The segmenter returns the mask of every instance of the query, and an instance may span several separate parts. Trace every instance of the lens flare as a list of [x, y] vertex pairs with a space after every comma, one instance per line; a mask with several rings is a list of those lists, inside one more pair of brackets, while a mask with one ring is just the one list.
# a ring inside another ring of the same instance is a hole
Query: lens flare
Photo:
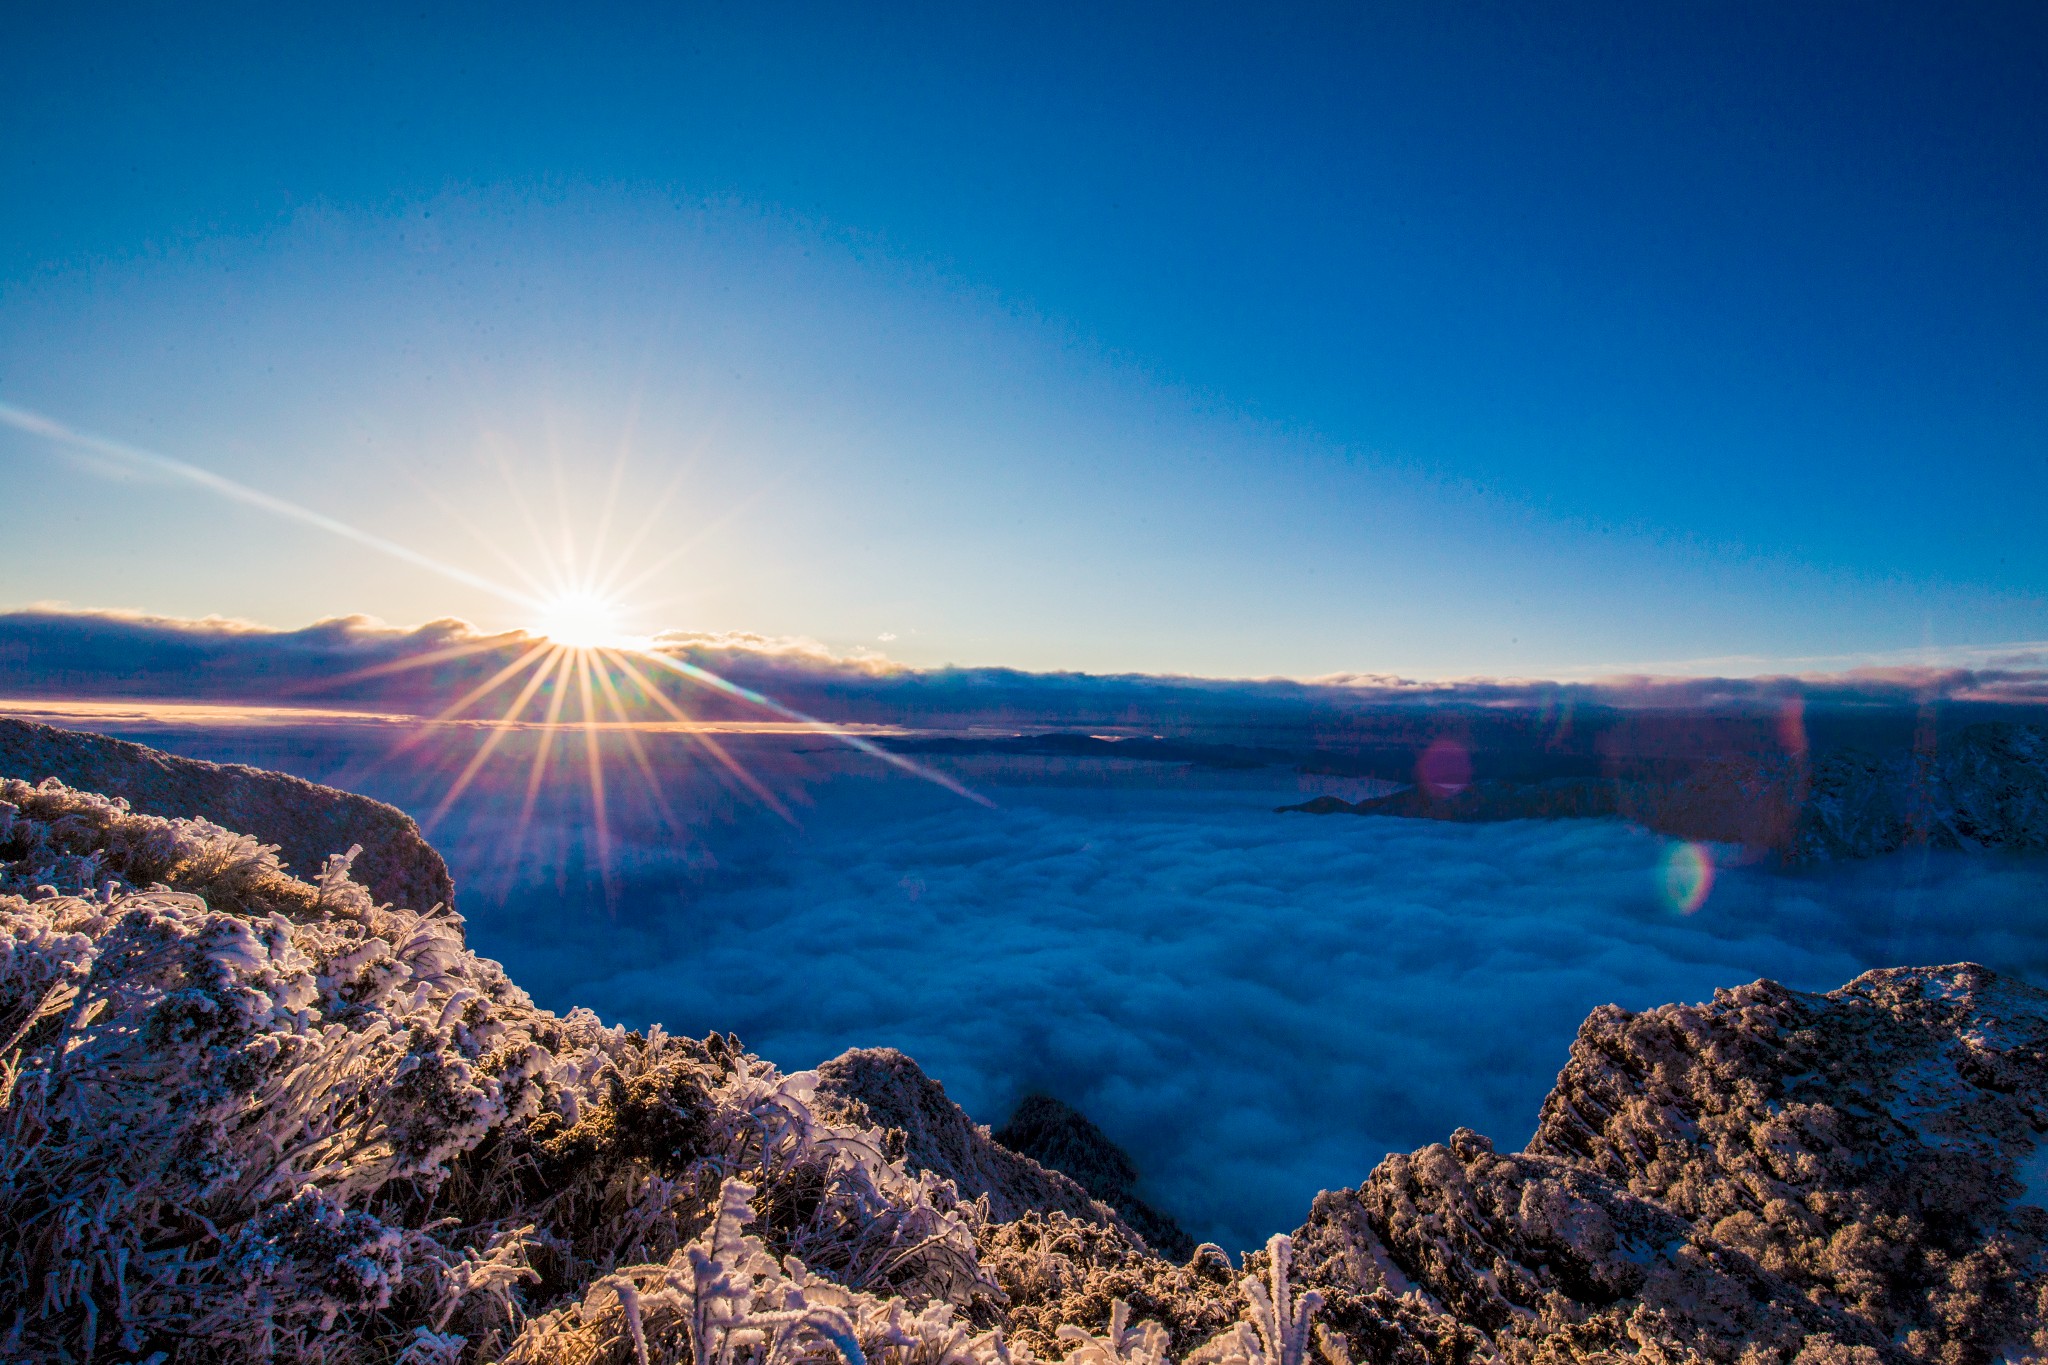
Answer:
[[1715, 867], [1711, 852], [1706, 845], [1695, 842], [1675, 844], [1664, 858], [1661, 876], [1662, 888], [1670, 905], [1681, 914], [1690, 915], [1698, 911], [1708, 898], [1714, 881]]
[[1463, 791], [1472, 782], [1472, 759], [1469, 751], [1457, 741], [1447, 738], [1437, 740], [1428, 746], [1418, 758], [1416, 769], [1416, 782], [1430, 795], [1439, 799], [1454, 797]]

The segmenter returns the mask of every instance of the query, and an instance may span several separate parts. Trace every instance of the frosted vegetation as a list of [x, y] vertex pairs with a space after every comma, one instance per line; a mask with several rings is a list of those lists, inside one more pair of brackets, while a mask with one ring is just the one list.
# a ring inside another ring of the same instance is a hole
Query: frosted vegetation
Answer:
[[[310, 883], [284, 872], [273, 849], [201, 820], [156, 818], [60, 785], [0, 781], [0, 1358], [42, 1360], [596, 1363], [1010, 1365], [1043, 1350], [1096, 1365], [1304, 1365], [1320, 1297], [1289, 1285], [1290, 1242], [1278, 1236], [1238, 1284], [1207, 1248], [1206, 1340], [1182, 1321], [1131, 1325], [1129, 1304], [1102, 1286], [1189, 1276], [1124, 1245], [1103, 1254], [1139, 1270], [1093, 1279], [1059, 1248], [1083, 1227], [1059, 1214], [994, 1225], [987, 1204], [889, 1154], [886, 1134], [818, 1104], [812, 1073], [785, 1074], [717, 1033], [701, 1040], [608, 1027], [588, 1010], [548, 1013], [465, 943], [458, 916], [374, 903], [339, 855]], [[1005, 1340], [1003, 1313], [1034, 1302], [1031, 1327]], [[1344, 1343], [1325, 1335], [1321, 1356], [1344, 1365]]]

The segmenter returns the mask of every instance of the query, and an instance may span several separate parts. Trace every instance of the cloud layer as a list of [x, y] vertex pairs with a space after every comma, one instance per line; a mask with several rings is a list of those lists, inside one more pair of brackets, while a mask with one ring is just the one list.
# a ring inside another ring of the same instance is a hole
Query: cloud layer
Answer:
[[[1777, 677], [1624, 677], [1578, 682], [1483, 679], [1424, 681], [1360, 674], [1311, 680], [1043, 673], [988, 667], [906, 668], [866, 650], [839, 655], [811, 641], [668, 633], [653, 646], [798, 707], [836, 720], [936, 727], [1081, 725], [1219, 732], [1238, 729], [1328, 733], [1345, 719], [1394, 709], [1529, 709], [1769, 711], [1792, 702], [1818, 706], [1917, 706], [1932, 702], [2048, 704], [2048, 671], [2035, 656], [1979, 668], [1898, 667]], [[355, 702], [425, 714], [505, 665], [532, 641], [520, 632], [488, 636], [455, 619], [399, 630], [362, 617], [333, 619], [289, 632], [218, 619], [186, 620], [130, 613], [39, 610], [0, 613], [0, 696], [160, 697], [251, 702]], [[713, 715], [744, 714], [743, 708], [704, 693], [695, 699]]]

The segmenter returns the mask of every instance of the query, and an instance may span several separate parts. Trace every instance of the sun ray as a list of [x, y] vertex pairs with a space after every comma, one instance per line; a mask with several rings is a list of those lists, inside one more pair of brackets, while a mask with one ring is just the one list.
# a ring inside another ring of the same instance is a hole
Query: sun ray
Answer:
[[670, 829], [677, 834], [686, 834], [685, 828], [670, 805], [651, 761], [621, 698], [609, 668], [599, 666], [594, 672], [609, 709], [619, 724], [619, 732], [648, 786], [650, 796]]
[[495, 442], [491, 442], [496, 458], [495, 467], [522, 521], [533, 540], [536, 558], [548, 574], [551, 585], [548, 596], [558, 596], [572, 589], [571, 585], [563, 576], [550, 549], [548, 539], [512, 471], [509, 455]]
[[666, 552], [624, 584], [614, 586], [610, 577], [600, 586], [600, 590], [614, 596], [629, 596], [673, 563], [698, 548], [707, 540], [730, 524], [773, 490], [776, 485], [772, 482], [755, 493], [741, 500], [714, 521], [698, 530], [695, 534]]
[[546, 421], [548, 462], [554, 490], [560, 537], [559, 545], [564, 569], [564, 579], [574, 591], [583, 587], [583, 575], [579, 572], [578, 555], [573, 523], [567, 514], [572, 502], [563, 455], [561, 435], [551, 412]]
[[[437, 728], [514, 676], [550, 645], [548, 641], [540, 641], [484, 683], [473, 688], [460, 699], [433, 716], [420, 721], [383, 753], [371, 751], [345, 765], [333, 778], [336, 783], [346, 785], [383, 770], [391, 763], [416, 747], [436, 732]], [[479, 648], [496, 648], [502, 642], [501, 638]], [[398, 671], [402, 664], [391, 666], [390, 671]]]
[[275, 695], [284, 696], [316, 692], [374, 677], [391, 675], [461, 658], [502, 647], [506, 637], [500, 635], [459, 645], [449, 646], [404, 658], [369, 666], [346, 673], [320, 678], [303, 683], [277, 689]]
[[[471, 783], [503, 739], [514, 728], [518, 717], [542, 685], [554, 661], [554, 654], [550, 654], [533, 673], [506, 712], [491, 728], [484, 741], [445, 796], [423, 823], [423, 829], [429, 831], [442, 819]], [[554, 646], [555, 653], [560, 653], [560, 646]]]
[[620, 650], [606, 650], [606, 655], [637, 683], [642, 692], [685, 728], [686, 735], [709, 752], [727, 771], [751, 793], [792, 826], [799, 824], [793, 814], [751, 773], [735, 760], [725, 748], [694, 719], [681, 709], [654, 685]]
[[942, 787], [976, 803], [993, 808], [993, 802], [943, 774], [924, 767], [829, 722], [801, 713], [759, 693], [733, 683], [712, 672], [652, 650], [637, 650], [638, 655], [706, 688], [741, 700], [834, 739], [854, 749]]
[[622, 442], [610, 476], [598, 519], [592, 534], [592, 567], [586, 578], [591, 584], [592, 590], [600, 595], [607, 595], [600, 581], [596, 559], [603, 554], [621, 491], [630, 448], [630, 436]]
[[597, 716], [593, 700], [591, 650], [581, 648], [575, 652], [585, 745], [600, 872], [608, 905], [615, 904], [616, 892], [612, 872], [609, 814], [604, 778]]
[[654, 501], [635, 532], [614, 558], [613, 566], [598, 584], [596, 590], [616, 596], [618, 590], [614, 586], [618, 575], [625, 570], [683, 487], [712, 440], [712, 434], [708, 429], [698, 439], [661, 493]]
[[616, 592], [615, 583], [618, 575], [626, 570], [633, 558], [685, 484], [689, 470], [685, 469], [676, 472], [642, 518], [639, 527], [615, 555], [611, 566], [597, 583], [596, 590], [610, 594]]
[[407, 751], [422, 741], [434, 728], [453, 719], [470, 706], [480, 701], [533, 663], [535, 659], [551, 649], [560, 647], [545, 639], [537, 642], [521, 655], [482, 683], [478, 684], [425, 722], [391, 749], [392, 758]]
[[0, 401], [0, 422], [30, 433], [170, 475], [205, 488], [228, 499], [334, 534], [405, 562], [530, 609], [535, 604], [531, 598], [463, 568], [441, 561], [348, 523], [168, 455], [80, 431], [30, 410]]
[[[631, 426], [622, 438], [603, 491], [594, 534], [581, 535], [569, 515], [573, 502], [561, 435], [549, 413], [545, 432], [548, 473], [560, 529], [550, 532], [513, 468], [505, 440], [486, 431], [478, 449], [500, 477], [534, 550], [529, 556], [485, 533], [408, 469], [406, 473], [449, 519], [484, 546], [527, 592], [168, 455], [80, 431], [39, 414], [0, 401], [0, 424], [184, 480], [220, 496], [341, 537], [556, 620], [552, 631], [471, 639], [334, 675], [316, 685], [324, 689], [424, 669], [507, 648], [522, 650], [433, 716], [416, 723], [380, 762], [402, 754], [510, 685], [517, 692], [497, 720], [483, 720], [483, 739], [423, 823], [430, 828], [445, 818], [514, 731], [537, 731], [515, 829], [506, 853], [508, 876], [519, 862], [562, 730], [573, 673], [584, 745], [599, 862], [612, 896], [612, 796], [604, 773], [606, 732], [615, 725], [665, 820], [682, 830], [638, 729], [643, 725], [624, 694], [625, 682], [674, 721], [688, 741], [702, 747], [723, 775], [792, 825], [796, 818], [768, 787], [718, 741], [713, 728], [689, 715], [634, 659], [751, 706], [984, 805], [994, 804], [959, 783], [830, 722], [800, 712], [682, 659], [620, 636], [621, 597], [635, 593], [774, 489], [772, 482], [682, 543], [667, 546], [646, 565], [637, 559], [687, 482], [688, 468], [679, 469], [621, 546], [611, 544], [620, 521], [633, 443]], [[542, 691], [547, 691], [543, 720], [524, 719]], [[696, 460], [710, 438], [703, 434], [689, 457]]]
[[436, 490], [412, 468], [401, 463], [400, 470], [421, 493], [434, 502], [442, 514], [461, 528], [521, 580], [536, 597], [545, 597], [550, 590], [532, 571], [529, 565], [511, 553], [495, 538], [470, 521], [454, 503]]
[[563, 648], [553, 666], [553, 677], [544, 723], [539, 736], [511, 846], [510, 866], [517, 866], [524, 852], [524, 841], [544, 778], [566, 693], [563, 686], [570, 664], [570, 651]]

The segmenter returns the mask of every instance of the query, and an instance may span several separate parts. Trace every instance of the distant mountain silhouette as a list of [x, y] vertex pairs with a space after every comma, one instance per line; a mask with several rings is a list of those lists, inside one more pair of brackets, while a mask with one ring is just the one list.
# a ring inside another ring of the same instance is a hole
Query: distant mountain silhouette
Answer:
[[1466, 822], [1536, 819], [1620, 817], [1673, 837], [1743, 845], [1796, 865], [1875, 856], [1905, 848], [2048, 850], [2048, 727], [1994, 722], [1971, 726], [1936, 749], [1849, 750], [1818, 754], [1720, 755], [1617, 777], [1569, 777], [1535, 781], [1486, 778], [1446, 791], [1423, 783], [1390, 795], [1349, 802], [1330, 796], [1277, 808], [1281, 813], [1375, 815]]

